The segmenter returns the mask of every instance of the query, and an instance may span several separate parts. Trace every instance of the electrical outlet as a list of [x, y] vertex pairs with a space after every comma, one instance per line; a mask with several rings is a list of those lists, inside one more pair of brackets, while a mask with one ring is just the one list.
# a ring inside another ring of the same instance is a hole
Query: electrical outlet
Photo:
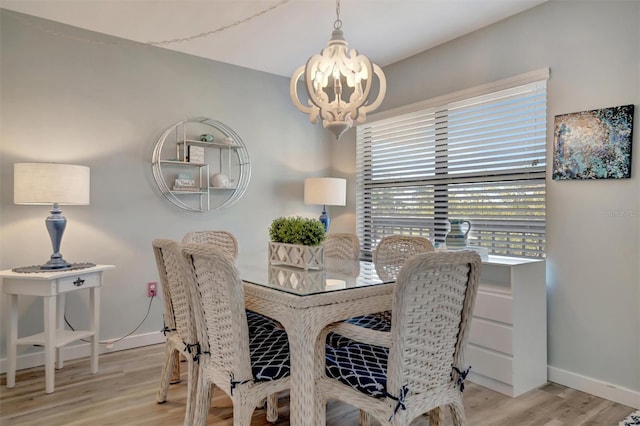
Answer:
[[153, 297], [157, 295], [157, 282], [148, 282], [147, 285], [147, 296], [149, 297]]

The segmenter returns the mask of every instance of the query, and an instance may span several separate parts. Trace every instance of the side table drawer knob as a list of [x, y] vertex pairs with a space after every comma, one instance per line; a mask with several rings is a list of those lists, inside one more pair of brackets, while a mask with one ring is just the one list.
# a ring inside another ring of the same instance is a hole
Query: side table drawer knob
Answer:
[[85, 282], [85, 280], [80, 278], [76, 278], [78, 279], [73, 282], [73, 284], [77, 287], [82, 286]]

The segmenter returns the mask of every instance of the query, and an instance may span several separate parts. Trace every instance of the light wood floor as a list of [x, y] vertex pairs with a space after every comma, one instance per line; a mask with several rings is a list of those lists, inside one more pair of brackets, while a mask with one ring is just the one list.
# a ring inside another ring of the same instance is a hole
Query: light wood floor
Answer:
[[[100, 355], [100, 370], [96, 376], [89, 373], [89, 359], [67, 361], [63, 369], [56, 371], [55, 392], [48, 395], [44, 393], [44, 372], [42, 367], [19, 371], [17, 375], [17, 387], [6, 389], [6, 376], [2, 374], [0, 384], [0, 425], [44, 425], [48, 426], [63, 425], [101, 426], [112, 425], [181, 425], [183, 421], [186, 393], [186, 364], [182, 364], [183, 381], [170, 386], [168, 402], [159, 405], [155, 401], [163, 354], [163, 344]], [[469, 383], [464, 392], [464, 399], [469, 426], [562, 426], [566, 425], [614, 426], [635, 409], [555, 384], [550, 384], [517, 398], [513, 399], [476, 385]], [[232, 426], [231, 402], [218, 388], [214, 394], [207, 424], [219, 426]], [[358, 413], [356, 409], [338, 402], [331, 402], [328, 407], [327, 424], [333, 426], [358, 425]], [[280, 418], [277, 425], [289, 425], [288, 397], [284, 394], [280, 399]], [[256, 410], [251, 425], [268, 425], [263, 410]], [[421, 419], [414, 422], [415, 425], [427, 426], [428, 422]], [[451, 422], [447, 415], [447, 426]]]

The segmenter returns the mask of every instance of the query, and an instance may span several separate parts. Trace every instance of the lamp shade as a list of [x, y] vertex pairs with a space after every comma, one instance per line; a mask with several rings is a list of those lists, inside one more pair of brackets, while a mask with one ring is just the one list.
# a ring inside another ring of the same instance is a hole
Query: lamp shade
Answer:
[[304, 185], [304, 204], [327, 205], [331, 205], [342, 206], [346, 205], [346, 179], [325, 177], [318, 178], [306, 178]]
[[45, 205], [56, 203], [62, 205], [88, 205], [90, 201], [90, 168], [85, 166], [51, 163], [15, 163], [14, 168], [14, 204], [23, 204]]

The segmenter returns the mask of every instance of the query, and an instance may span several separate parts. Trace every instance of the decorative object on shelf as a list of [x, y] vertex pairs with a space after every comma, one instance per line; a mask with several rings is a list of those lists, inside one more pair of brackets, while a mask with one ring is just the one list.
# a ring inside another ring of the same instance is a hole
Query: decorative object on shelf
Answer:
[[[469, 221], [461, 219], [449, 219], [450, 226], [450, 230], [446, 237], [446, 245], [447, 249], [456, 249], [463, 248], [467, 247], [467, 239], [469, 232], [471, 228], [471, 224]], [[462, 225], [467, 224], [466, 232], [462, 230]]]
[[216, 173], [211, 176], [210, 183], [211, 186], [217, 188], [229, 188], [230, 186], [230, 182], [229, 177], [224, 174], [220, 173]]
[[320, 220], [298, 217], [281, 217], [272, 221], [269, 231], [270, 238], [269, 247], [269, 262], [273, 265], [286, 265], [305, 269], [322, 269], [324, 253], [322, 243], [325, 238], [325, 230]]
[[51, 241], [53, 252], [48, 263], [39, 266], [41, 270], [58, 270], [70, 268], [72, 264], [64, 260], [60, 251], [61, 242], [67, 221], [58, 206], [63, 205], [88, 205], [90, 201], [90, 167], [76, 165], [49, 163], [15, 163], [14, 168], [14, 203], [18, 205], [42, 205], [53, 204], [51, 215], [47, 217], [45, 222]]
[[189, 145], [188, 148], [188, 162], [193, 163], [200, 164], [204, 164], [205, 160], [204, 147], [199, 146]]
[[[219, 121], [204, 117], [194, 117], [175, 123], [164, 132], [157, 142], [153, 150], [152, 165], [154, 179], [162, 195], [173, 204], [182, 209], [193, 212], [207, 212], [231, 206], [240, 199], [246, 190], [250, 179], [251, 171], [250, 161], [246, 146], [239, 135], [235, 131]], [[218, 185], [222, 182], [212, 178], [216, 172], [227, 177], [227, 183], [223, 186]], [[201, 141], [208, 135], [213, 136], [213, 141]]]
[[304, 184], [304, 204], [323, 205], [323, 211], [319, 218], [320, 222], [324, 225], [325, 232], [328, 232], [331, 219], [326, 210], [327, 205], [346, 206], [346, 179], [326, 177], [318, 178], [306, 178]]
[[200, 190], [196, 185], [196, 181], [193, 179], [184, 179], [176, 178], [174, 184], [173, 191], [178, 191], [196, 192]]
[[555, 116], [553, 176], [553, 180], [584, 179], [618, 179], [631, 177], [631, 155], [633, 126], [634, 104], [559, 115]]
[[[318, 54], [311, 56], [306, 64], [300, 67], [294, 72], [290, 84], [290, 95], [295, 106], [301, 111], [308, 114], [311, 122], [315, 123], [322, 117], [323, 126], [336, 135], [337, 140], [347, 130], [352, 127], [354, 119], [359, 123], [365, 122], [366, 114], [378, 108], [386, 94], [386, 79], [380, 67], [353, 49], [347, 53], [347, 43], [341, 30], [342, 22], [340, 18], [340, 0], [336, 0], [336, 18], [332, 35], [327, 47]], [[303, 105], [298, 94], [298, 83], [304, 84], [308, 98], [308, 106]], [[377, 77], [378, 93], [376, 99], [370, 99], [374, 73]], [[299, 81], [304, 75], [304, 82]]]
[[210, 134], [201, 134], [200, 137], [200, 141], [205, 142], [213, 142], [214, 140], [214, 136]]
[[197, 192], [201, 189], [196, 185], [196, 181], [191, 173], [179, 172], [175, 180], [172, 190], [179, 192]]

